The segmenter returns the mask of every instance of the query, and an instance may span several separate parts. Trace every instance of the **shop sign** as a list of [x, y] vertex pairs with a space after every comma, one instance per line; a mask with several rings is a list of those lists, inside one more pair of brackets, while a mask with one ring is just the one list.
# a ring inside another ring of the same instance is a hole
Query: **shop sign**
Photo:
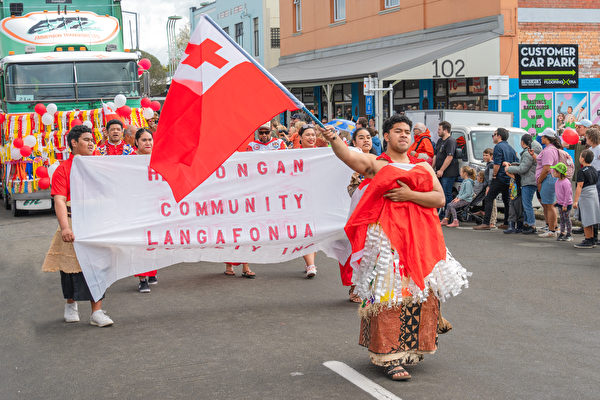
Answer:
[[33, 12], [22, 16], [5, 18], [1, 22], [1, 28], [4, 34], [16, 41], [30, 45], [51, 46], [55, 45], [79, 43], [88, 44], [98, 44], [105, 43], [113, 39], [119, 33], [119, 20], [111, 16], [101, 16], [91, 12], [84, 11], [61, 13], [48, 11], [46, 12]]
[[524, 89], [551, 88], [578, 88], [578, 45], [538, 44], [519, 44], [519, 88]]
[[520, 127], [532, 135], [535, 136], [547, 128], [552, 128], [553, 106], [553, 92], [537, 93], [526, 93], [520, 92]]
[[365, 99], [366, 114], [369, 115], [373, 115], [373, 110], [374, 96], [366, 96]]
[[466, 83], [466, 79], [448, 79], [448, 90], [450, 95], [466, 95], [467, 93]]

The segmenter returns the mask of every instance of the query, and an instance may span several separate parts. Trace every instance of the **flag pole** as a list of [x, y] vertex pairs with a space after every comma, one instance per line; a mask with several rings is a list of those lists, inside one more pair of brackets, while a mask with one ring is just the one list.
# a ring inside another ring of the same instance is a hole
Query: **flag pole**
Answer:
[[321, 128], [326, 129], [325, 125], [313, 114], [304, 106], [303, 108], [302, 106], [302, 111], [306, 113], [312, 120], [318, 124]]

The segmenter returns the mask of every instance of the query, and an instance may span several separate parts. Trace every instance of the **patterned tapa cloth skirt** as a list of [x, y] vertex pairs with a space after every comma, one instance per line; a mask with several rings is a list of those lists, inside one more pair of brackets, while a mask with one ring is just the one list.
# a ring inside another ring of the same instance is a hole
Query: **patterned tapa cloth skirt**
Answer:
[[[61, 271], [67, 273], [78, 273], [82, 272], [75, 253], [74, 247], [72, 242], [65, 242], [62, 240], [61, 229], [59, 225], [51, 241], [50, 247], [46, 255], [42, 268], [42, 272], [52, 272]], [[71, 219], [69, 217], [69, 226], [72, 226]]]

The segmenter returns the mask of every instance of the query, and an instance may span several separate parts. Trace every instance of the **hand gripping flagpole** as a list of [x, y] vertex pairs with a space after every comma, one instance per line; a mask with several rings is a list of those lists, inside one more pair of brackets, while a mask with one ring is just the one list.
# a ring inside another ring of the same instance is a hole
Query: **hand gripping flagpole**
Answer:
[[283, 85], [269, 72], [240, 46], [209, 16], [203, 13], [203, 17], [216, 29], [236, 48], [255, 66], [284, 93], [291, 99], [298, 108], [304, 112], [315, 122], [324, 129], [326, 129], [325, 125], [313, 114], [306, 108], [304, 104], [300, 101]]

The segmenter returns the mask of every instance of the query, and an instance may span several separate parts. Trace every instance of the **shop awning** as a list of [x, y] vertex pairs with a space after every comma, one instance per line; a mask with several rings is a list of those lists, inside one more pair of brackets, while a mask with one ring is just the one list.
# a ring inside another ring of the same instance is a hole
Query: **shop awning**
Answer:
[[503, 33], [502, 16], [494, 16], [471, 22], [461, 23], [430, 30], [400, 35], [384, 40], [365, 42], [356, 46], [349, 46], [345, 49], [339, 48], [307, 54], [280, 58], [280, 65], [269, 70], [278, 80], [287, 85], [295, 85], [303, 83], [320, 84], [352, 79], [362, 80], [363, 77], [370, 75], [381, 80], [395, 80], [394, 75], [433, 61], [440, 58], [499, 37]]

